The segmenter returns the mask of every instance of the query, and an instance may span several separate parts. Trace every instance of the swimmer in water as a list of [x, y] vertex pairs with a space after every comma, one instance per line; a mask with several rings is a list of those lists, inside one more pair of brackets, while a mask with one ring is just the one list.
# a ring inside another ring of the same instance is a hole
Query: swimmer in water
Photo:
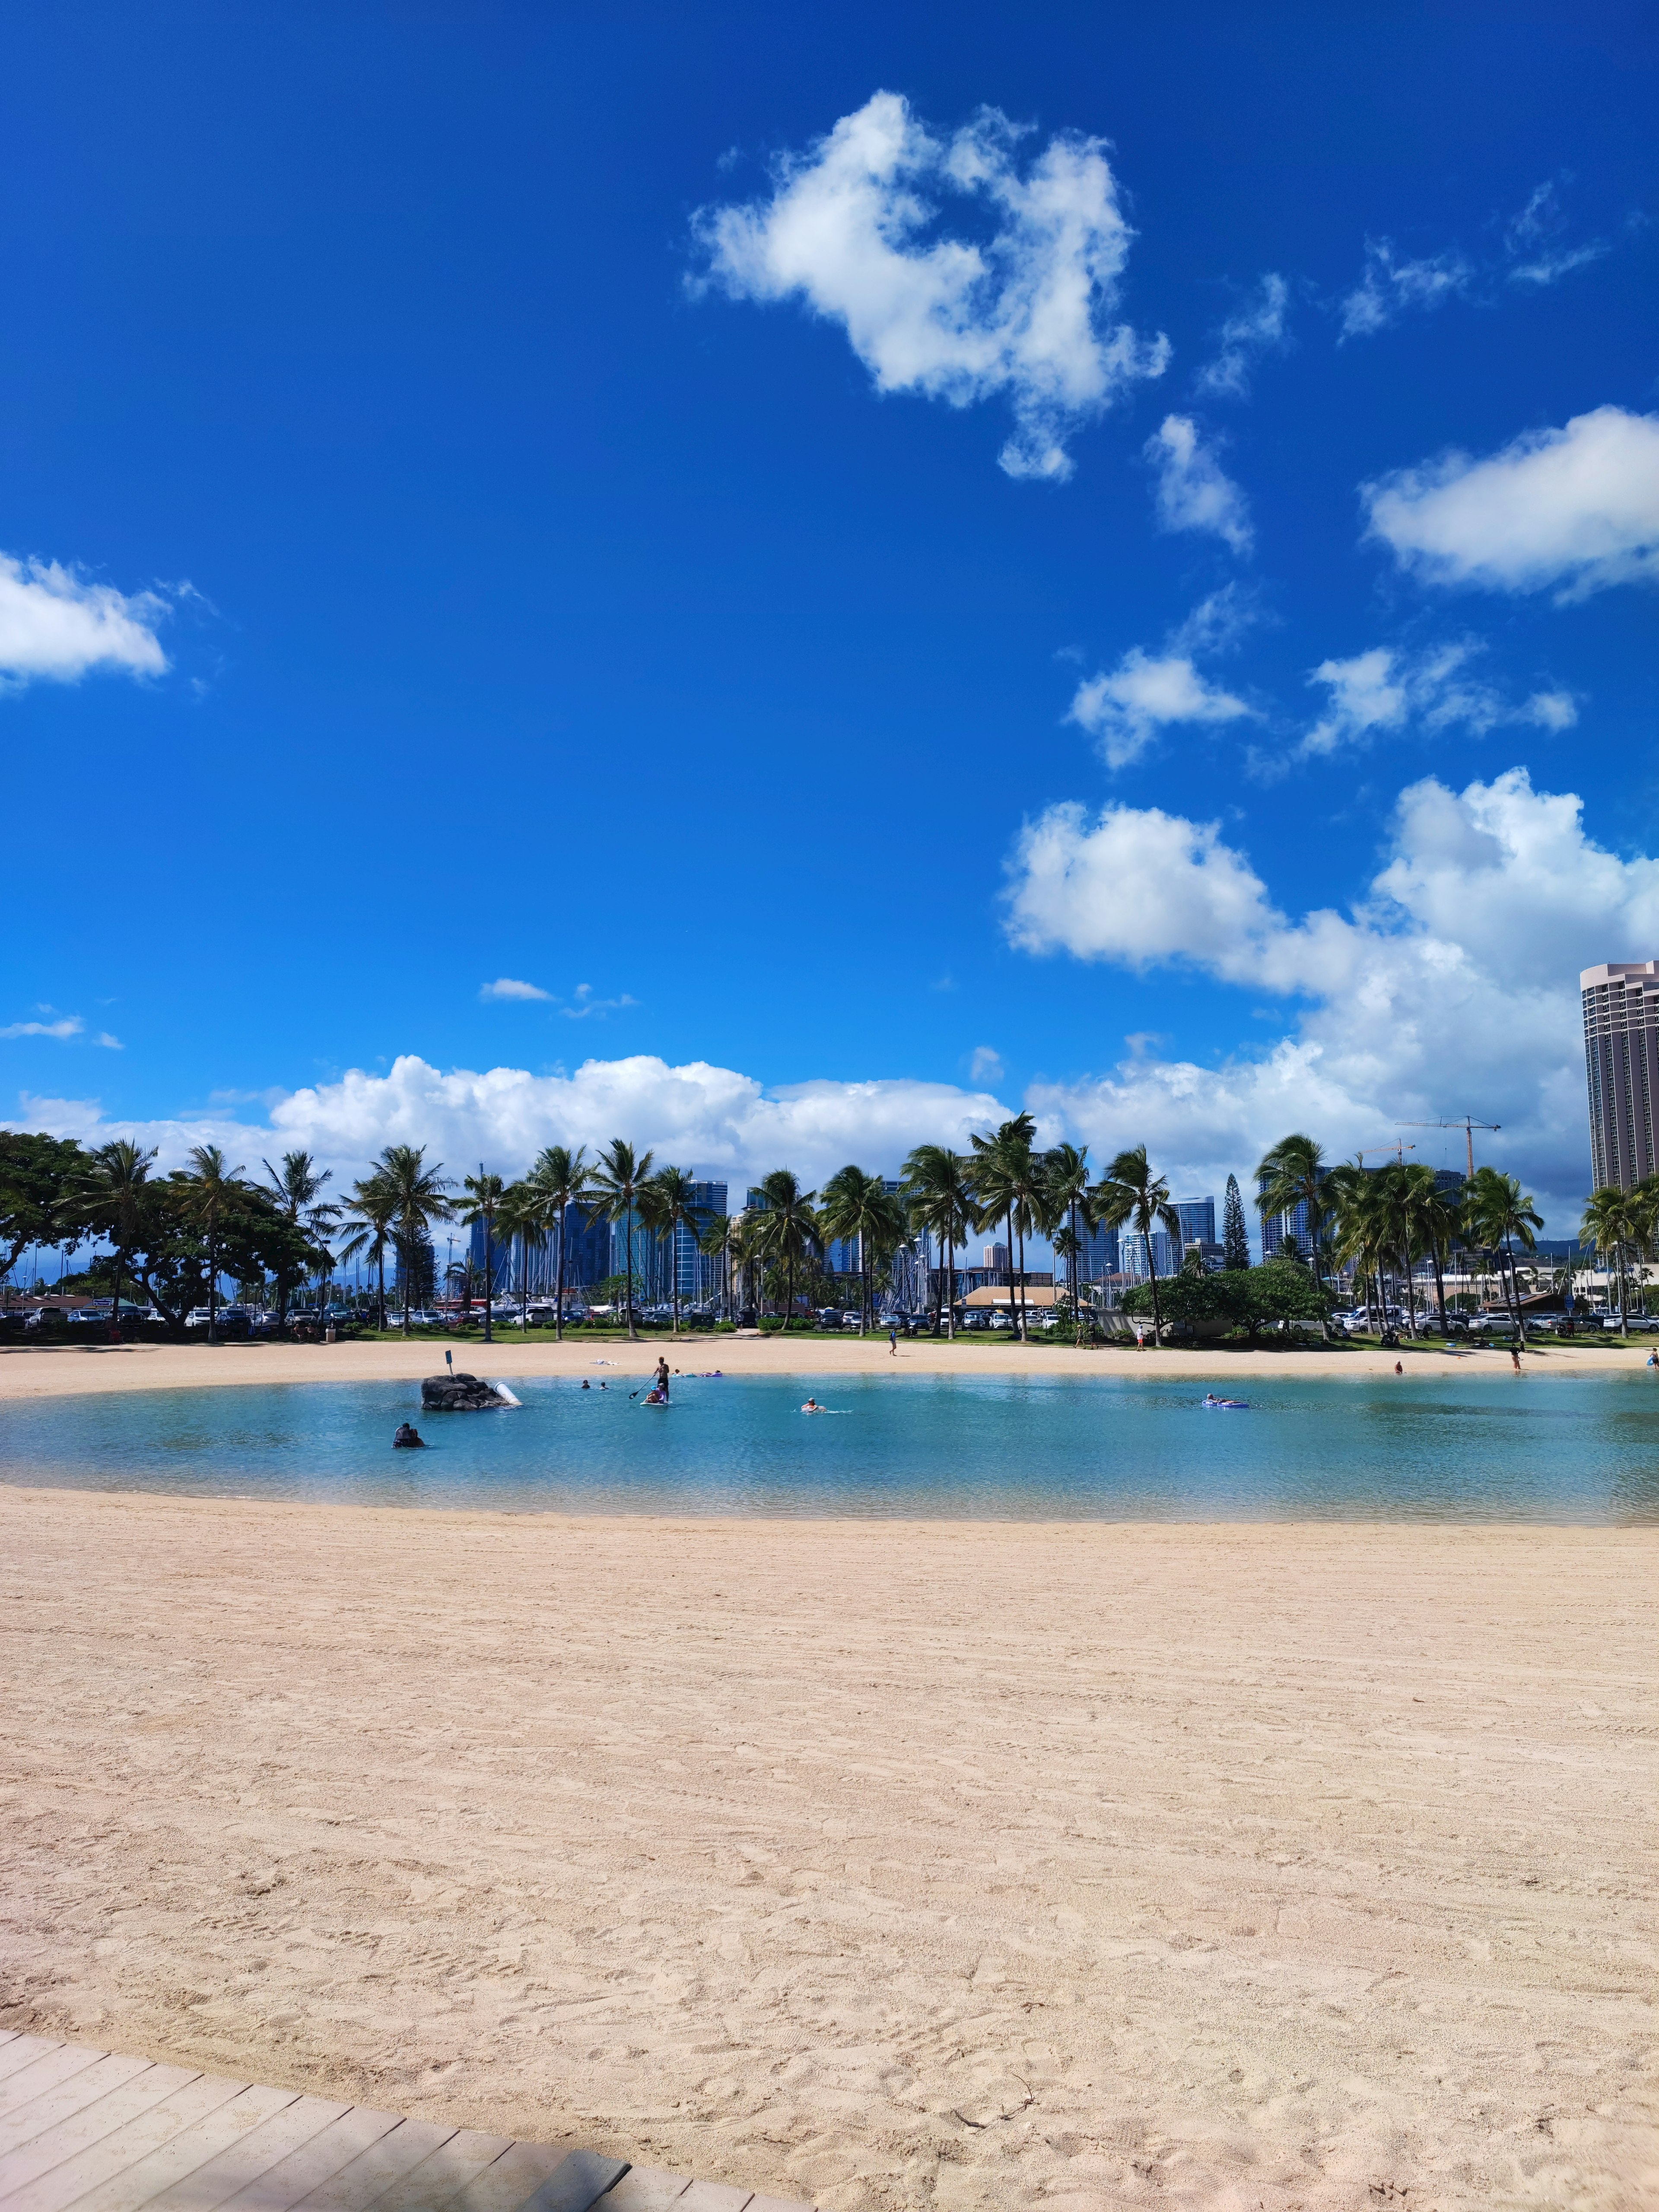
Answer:
[[1396, 1375], [1403, 1375], [1403, 1368], [1401, 1362], [1395, 1361], [1394, 1371]]
[[823, 1413], [826, 1409], [820, 1406], [813, 1397], [809, 1397], [800, 1408], [801, 1413], [808, 1414]]
[[583, 1378], [581, 1383], [581, 1389], [587, 1391], [591, 1387], [590, 1381], [586, 1378]]
[[401, 1425], [394, 1435], [393, 1448], [400, 1449], [425, 1448], [425, 1442], [412, 1425], [406, 1422]]

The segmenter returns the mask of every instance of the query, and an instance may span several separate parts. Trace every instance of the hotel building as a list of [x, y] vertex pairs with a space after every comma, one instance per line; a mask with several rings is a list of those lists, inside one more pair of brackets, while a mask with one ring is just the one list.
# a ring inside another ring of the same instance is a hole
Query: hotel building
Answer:
[[1592, 1162], [1592, 1188], [1616, 1187], [1626, 1189], [1659, 1169], [1655, 1146], [1654, 1099], [1659, 1090], [1659, 961], [1606, 963], [1582, 971], [1581, 979]]

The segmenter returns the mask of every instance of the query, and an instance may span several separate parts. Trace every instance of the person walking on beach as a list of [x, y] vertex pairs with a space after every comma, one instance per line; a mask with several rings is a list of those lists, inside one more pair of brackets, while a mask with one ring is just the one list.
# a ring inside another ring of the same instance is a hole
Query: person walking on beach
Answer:
[[890, 1322], [890, 1356], [896, 1358], [896, 1323]]
[[1511, 1346], [1511, 1357], [1513, 1370], [1517, 1375], [1522, 1373], [1518, 1348]]

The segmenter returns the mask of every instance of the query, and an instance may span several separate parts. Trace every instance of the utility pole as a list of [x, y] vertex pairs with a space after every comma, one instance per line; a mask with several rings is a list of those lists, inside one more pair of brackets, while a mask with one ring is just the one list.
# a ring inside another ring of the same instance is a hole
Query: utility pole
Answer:
[[1403, 1127], [1409, 1126], [1449, 1128], [1462, 1127], [1465, 1131], [1468, 1151], [1468, 1179], [1472, 1184], [1474, 1172], [1473, 1148], [1473, 1129], [1477, 1127], [1496, 1133], [1502, 1125], [1488, 1124], [1469, 1116], [1454, 1118], [1419, 1121], [1404, 1121], [1396, 1126]]

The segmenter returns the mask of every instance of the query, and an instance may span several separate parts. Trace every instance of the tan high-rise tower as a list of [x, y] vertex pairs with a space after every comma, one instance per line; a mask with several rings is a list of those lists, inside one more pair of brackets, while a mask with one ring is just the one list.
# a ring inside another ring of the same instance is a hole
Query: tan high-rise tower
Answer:
[[1659, 1170], [1659, 1152], [1656, 1148], [1655, 1105], [1659, 1097], [1659, 961], [1607, 963], [1582, 971], [1581, 983], [1591, 1141], [1593, 1189], [1613, 1185], [1626, 1189]]

